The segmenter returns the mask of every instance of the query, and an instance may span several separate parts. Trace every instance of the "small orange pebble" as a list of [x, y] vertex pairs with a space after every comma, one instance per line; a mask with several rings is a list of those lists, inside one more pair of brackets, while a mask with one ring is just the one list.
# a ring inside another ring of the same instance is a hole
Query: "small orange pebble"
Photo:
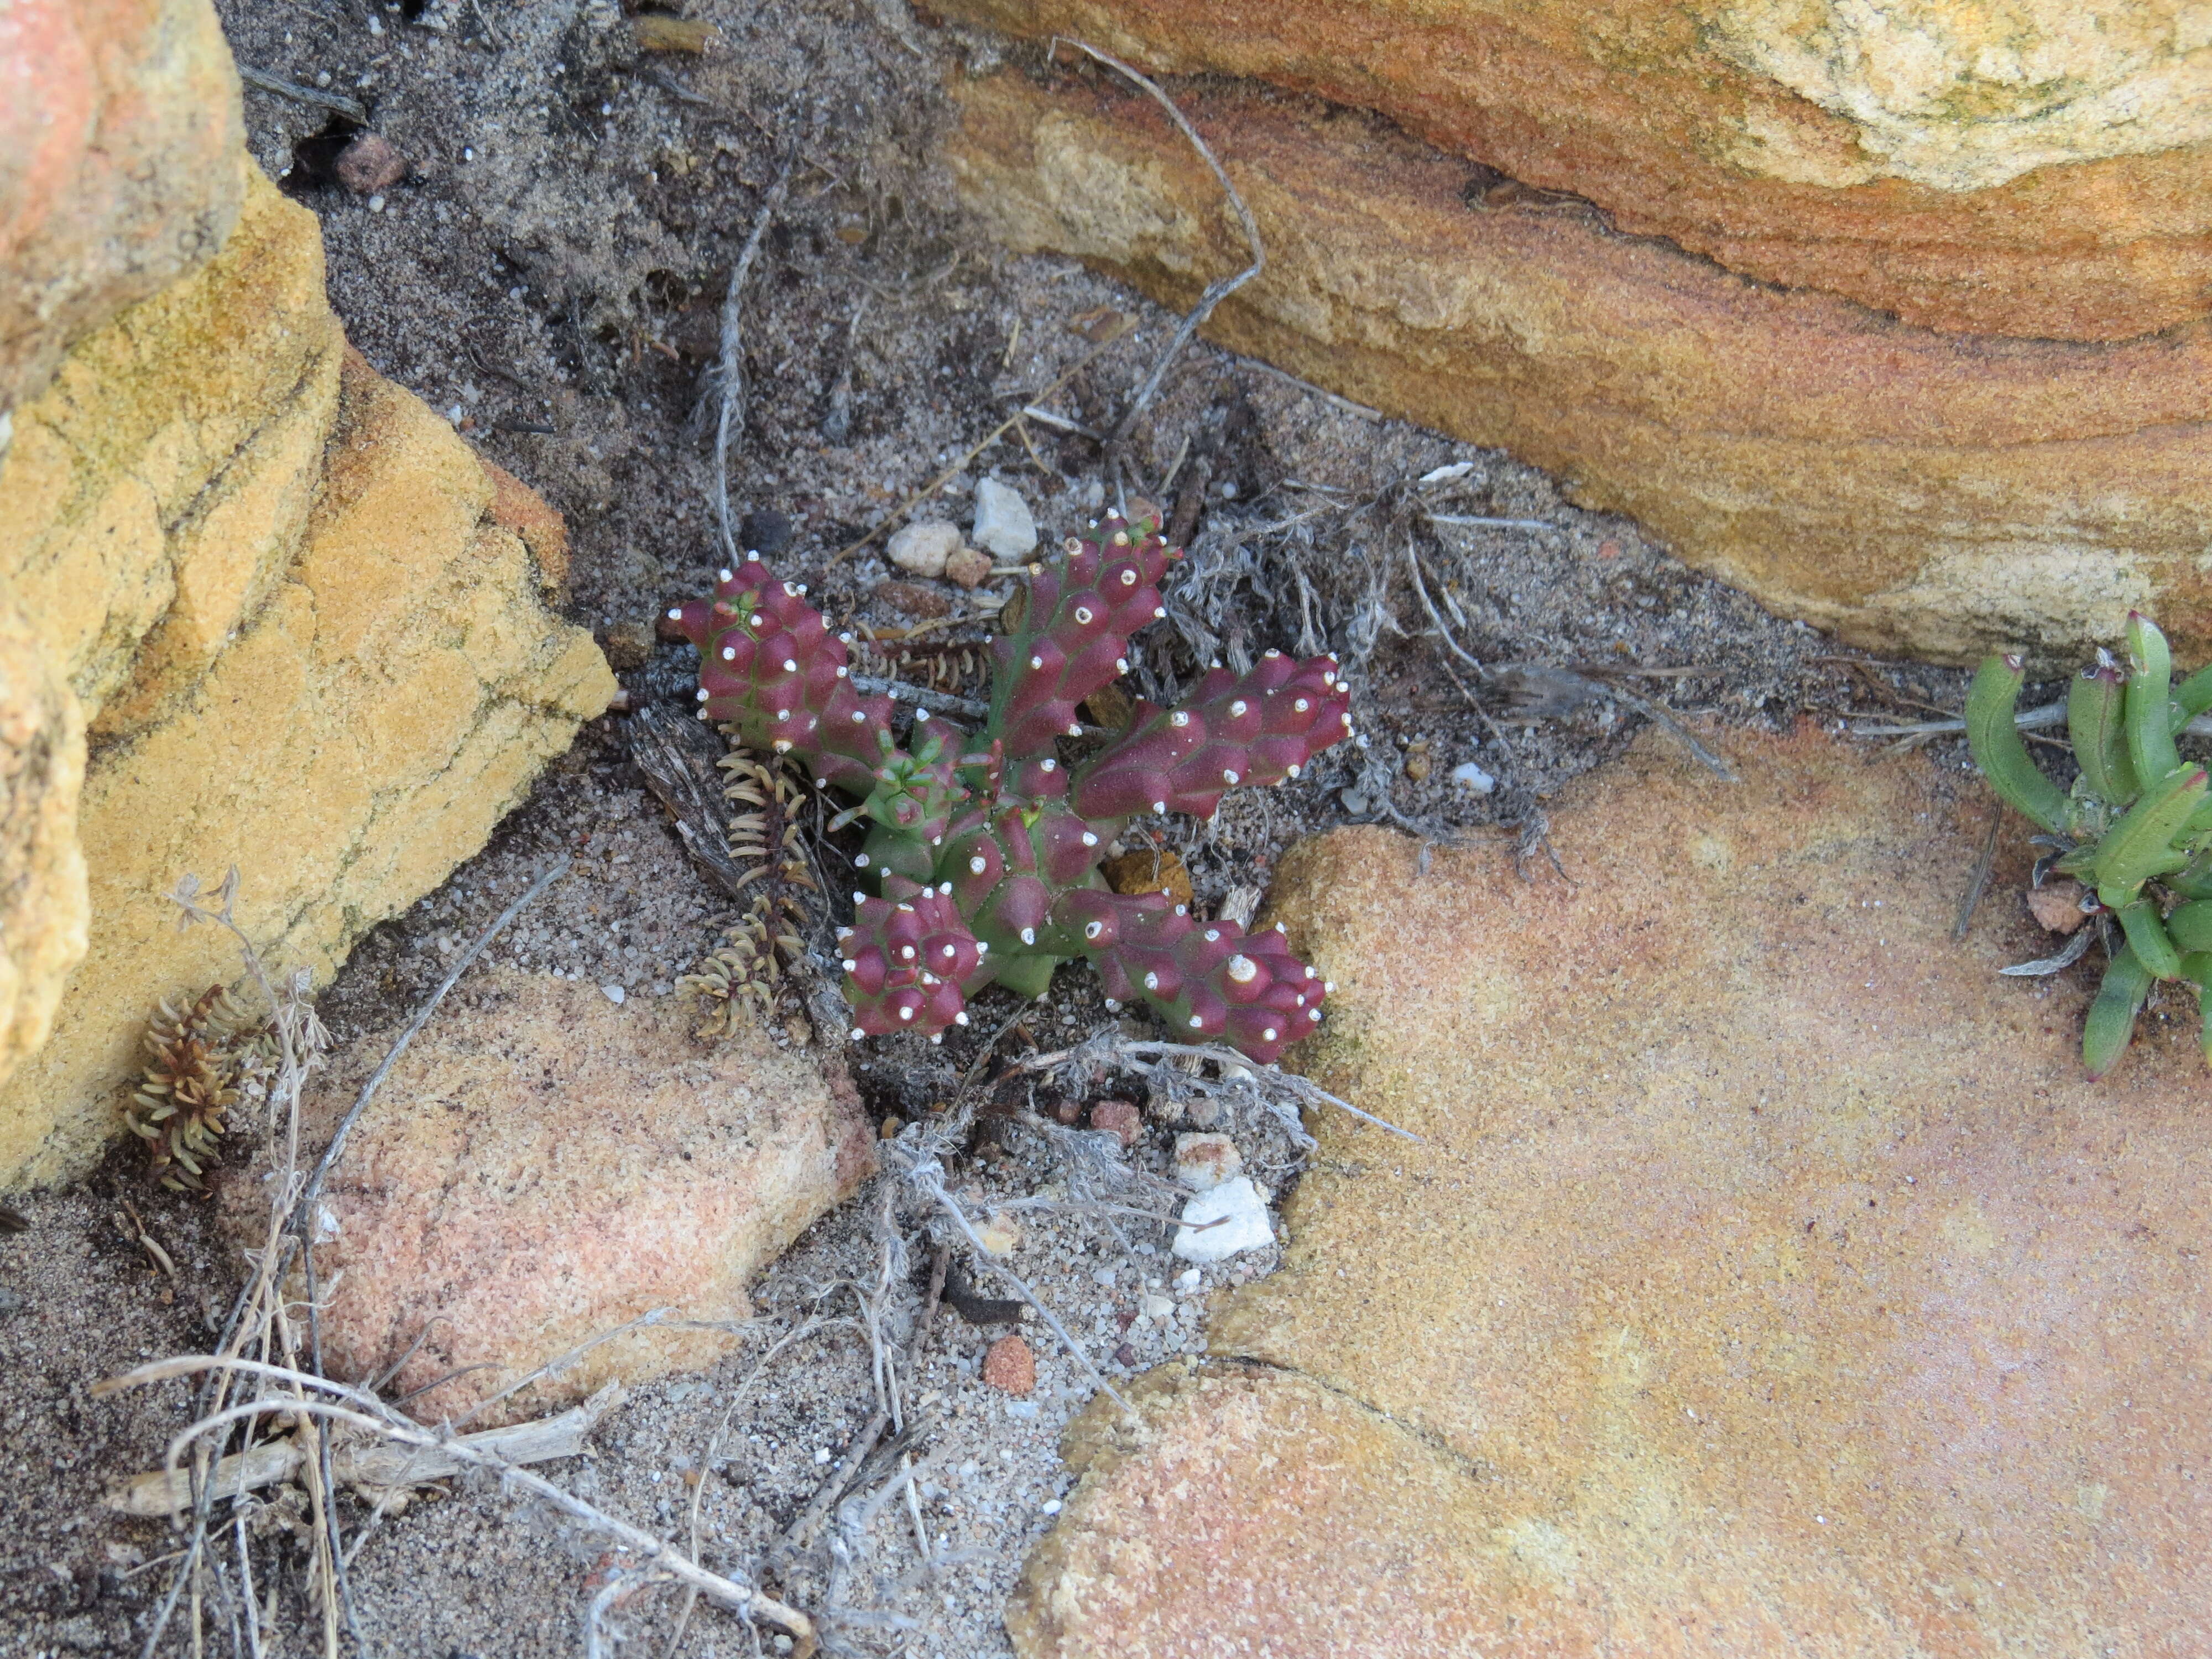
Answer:
[[1036, 1376], [1035, 1355], [1022, 1336], [1011, 1334], [994, 1340], [986, 1352], [981, 1375], [986, 1384], [1014, 1395], [1026, 1397], [1035, 1389]]

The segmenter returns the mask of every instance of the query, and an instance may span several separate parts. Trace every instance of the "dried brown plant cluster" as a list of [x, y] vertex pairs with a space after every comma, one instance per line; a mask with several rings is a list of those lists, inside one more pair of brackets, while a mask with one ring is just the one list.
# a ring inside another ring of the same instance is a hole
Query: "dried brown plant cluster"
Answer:
[[205, 1171], [218, 1160], [229, 1110], [272, 1066], [265, 1022], [255, 1022], [222, 985], [212, 986], [180, 1011], [164, 1000], [144, 1036], [151, 1058], [125, 1111], [126, 1124], [148, 1145], [151, 1170], [163, 1186], [179, 1191], [205, 1192]]
[[748, 866], [739, 886], [751, 890], [745, 915], [725, 936], [724, 943], [678, 984], [680, 991], [700, 999], [705, 1009], [702, 1034], [726, 1036], [748, 1008], [763, 1024], [771, 1016], [786, 985], [786, 965], [803, 952], [807, 915], [804, 894], [819, 891], [808, 867], [800, 836], [800, 812], [805, 798], [780, 765], [766, 765], [743, 751], [733, 751], [718, 763], [728, 775], [726, 797], [744, 809], [729, 823], [728, 845], [733, 857]]

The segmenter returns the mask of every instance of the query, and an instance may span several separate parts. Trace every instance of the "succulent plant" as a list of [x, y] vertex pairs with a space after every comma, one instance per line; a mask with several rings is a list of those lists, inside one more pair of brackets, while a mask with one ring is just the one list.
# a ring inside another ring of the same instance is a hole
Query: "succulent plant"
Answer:
[[2212, 803], [2205, 767], [2181, 760], [2174, 738], [2191, 719], [2212, 706], [2212, 666], [2172, 684], [2168, 641], [2149, 619], [2131, 612], [2126, 627], [2124, 667], [2106, 654], [2072, 681], [2065, 712], [2080, 775], [2063, 791], [2033, 763], [2014, 718], [2025, 666], [2018, 655], [1990, 656], [1981, 665], [1969, 693], [1966, 725], [1972, 754], [2001, 798], [2041, 827], [2053, 855], [2045, 866], [2078, 878], [2094, 890], [2100, 933], [2116, 924], [2121, 934], [2086, 1023], [2082, 1055], [2093, 1078], [2105, 1074], [2124, 1051], [2154, 982], [2175, 981], [2194, 988], [2205, 1014], [2204, 1048], [2212, 1056]]
[[729, 723], [746, 746], [803, 762], [819, 785], [860, 799], [837, 822], [870, 822], [856, 864], [878, 891], [855, 895], [855, 922], [840, 936], [854, 1037], [964, 1025], [967, 999], [994, 981], [1026, 996], [1042, 995], [1059, 963], [1079, 956], [1093, 963], [1115, 1002], [1145, 1002], [1182, 1037], [1223, 1041], [1263, 1064], [1318, 1023], [1326, 985], [1272, 930], [1250, 936], [1231, 921], [1201, 921], [1164, 895], [1108, 891], [1098, 866], [1133, 816], [1175, 811], [1210, 816], [1230, 788], [1282, 782], [1350, 731], [1349, 697], [1329, 657], [1295, 661], [1271, 650], [1245, 675], [1215, 667], [1175, 710], [1138, 702], [1127, 726], [1094, 756], [1069, 767], [1056, 752], [1060, 739], [1082, 735], [1076, 708], [1126, 672], [1130, 635], [1164, 613], [1158, 586], [1171, 559], [1156, 511], [1139, 507], [1133, 520], [1109, 514], [1093, 539], [1068, 538], [1060, 556], [1034, 565], [990, 647], [994, 690], [980, 733], [919, 712], [907, 746], [895, 741], [889, 697], [863, 695], [852, 683], [848, 647], [794, 583], [776, 581], [756, 554], [720, 575], [713, 597], [671, 610], [669, 623], [701, 649], [701, 718]]
[[180, 1010], [164, 1000], [145, 1034], [150, 1060], [125, 1111], [126, 1126], [147, 1143], [151, 1170], [165, 1188], [204, 1193], [206, 1168], [217, 1161], [228, 1115], [252, 1077], [265, 1076], [271, 1065], [266, 1025], [253, 1023], [222, 986], [213, 986]]

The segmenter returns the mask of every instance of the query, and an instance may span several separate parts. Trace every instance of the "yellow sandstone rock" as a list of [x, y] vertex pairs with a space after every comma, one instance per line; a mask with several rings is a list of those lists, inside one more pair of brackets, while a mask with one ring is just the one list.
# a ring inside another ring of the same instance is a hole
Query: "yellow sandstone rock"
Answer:
[[[188, 871], [211, 883], [235, 864], [270, 962], [327, 979], [360, 933], [434, 887], [520, 798], [536, 772], [612, 694], [612, 678], [587, 634], [548, 613], [538, 597], [559, 540], [519, 486], [498, 480], [438, 416], [347, 352], [325, 295], [316, 222], [250, 169], [242, 216], [217, 258], [82, 340], [43, 396], [16, 410], [15, 438], [0, 465], [0, 522], [25, 528], [0, 544], [0, 584], [75, 707], [48, 717], [49, 744], [69, 750], [68, 720], [82, 720], [93, 744], [76, 817], [89, 883], [89, 939], [42, 1048], [0, 1085], [0, 1182], [52, 1181], [81, 1170], [119, 1128], [116, 1091], [136, 1066], [138, 1032], [155, 997], [236, 976], [235, 952], [205, 928], [179, 934], [161, 895]], [[47, 945], [34, 975], [15, 962], [15, 1031], [0, 1030], [0, 1062], [35, 1045], [36, 1011], [69, 951]], [[41, 908], [27, 937], [67, 942], [74, 926], [64, 896]], [[67, 765], [58, 768], [43, 821], [59, 823]], [[17, 840], [14, 789], [0, 860]]]
[[46, 1039], [67, 974], [85, 953], [88, 908], [85, 868], [76, 832], [83, 768], [84, 739], [79, 705], [54, 671], [38, 638], [19, 613], [0, 601], [0, 1080]]
[[236, 161], [244, 137], [237, 74], [215, 9], [204, 0], [11, 0], [0, 9], [0, 452], [11, 410], [44, 389], [66, 348], [125, 305], [144, 298], [207, 262], [238, 218], [244, 181]]
[[[2131, 605], [2152, 610], [2199, 659], [2212, 646], [2212, 335], [2201, 326], [2108, 345], [1935, 334], [1826, 294], [1756, 284], [1662, 242], [1620, 235], [1575, 204], [1469, 204], [1479, 171], [1364, 114], [1258, 91], [1178, 85], [1177, 98], [1217, 151], [1259, 223], [1267, 268], [1213, 313], [1209, 336], [1380, 410], [1518, 456], [1562, 476], [1577, 502], [1633, 515], [1688, 562], [1854, 642], [1954, 661], [2021, 644], [2066, 662], [2117, 637]], [[1083, 258], [1180, 308], [1249, 258], [1212, 173], [1149, 99], [1006, 73], [952, 88], [963, 112], [946, 156], [969, 206], [1008, 246]]]

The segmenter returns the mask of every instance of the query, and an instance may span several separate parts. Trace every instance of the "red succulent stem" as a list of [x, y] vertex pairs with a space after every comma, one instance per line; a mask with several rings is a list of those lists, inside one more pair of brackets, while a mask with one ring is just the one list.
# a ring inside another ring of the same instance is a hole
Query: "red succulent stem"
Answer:
[[1211, 817], [1224, 793], [1240, 786], [1275, 784], [1296, 776], [1313, 756], [1350, 734], [1349, 696], [1329, 656], [1296, 661], [1272, 650], [1243, 678], [1216, 667], [1201, 680], [1192, 699], [1171, 712], [1142, 702], [1127, 732], [1078, 773], [1071, 797], [1077, 811], [1091, 819], [1113, 820], [1146, 812], [1180, 811]]
[[1272, 1064], [1289, 1044], [1310, 1033], [1318, 1022], [1328, 984], [1291, 953], [1279, 928], [1249, 935], [1231, 921], [1198, 921], [1164, 896], [1080, 890], [1068, 893], [1054, 910], [1052, 942], [1088, 957], [1096, 966], [1109, 996], [1121, 1001], [1145, 1001], [1156, 1009], [1179, 1041], [1224, 1040], [1260, 1064]]
[[830, 632], [823, 616], [804, 602], [802, 586], [776, 580], [755, 553], [735, 570], [722, 570], [713, 598], [671, 609], [667, 619], [701, 652], [699, 699], [702, 718], [734, 724], [747, 747], [799, 757], [822, 783], [865, 796], [875, 787], [882, 752], [878, 736], [889, 734], [892, 705], [889, 697], [860, 696], [851, 685], [846, 641]]
[[1133, 521], [1109, 514], [1095, 540], [1067, 538], [1063, 560], [1032, 567], [1022, 621], [993, 642], [994, 690], [989, 729], [1002, 737], [1012, 761], [1049, 754], [1058, 737], [1079, 734], [1076, 706], [1127, 670], [1128, 638], [1137, 630], [1165, 614], [1158, 584], [1173, 555], [1159, 535], [1158, 515], [1146, 510]]
[[854, 1007], [854, 1037], [909, 1030], [935, 1036], [949, 1026], [967, 1024], [963, 987], [976, 980], [988, 947], [975, 939], [950, 895], [895, 882], [909, 895], [903, 898], [856, 897], [855, 925], [840, 932], [846, 1000]]

